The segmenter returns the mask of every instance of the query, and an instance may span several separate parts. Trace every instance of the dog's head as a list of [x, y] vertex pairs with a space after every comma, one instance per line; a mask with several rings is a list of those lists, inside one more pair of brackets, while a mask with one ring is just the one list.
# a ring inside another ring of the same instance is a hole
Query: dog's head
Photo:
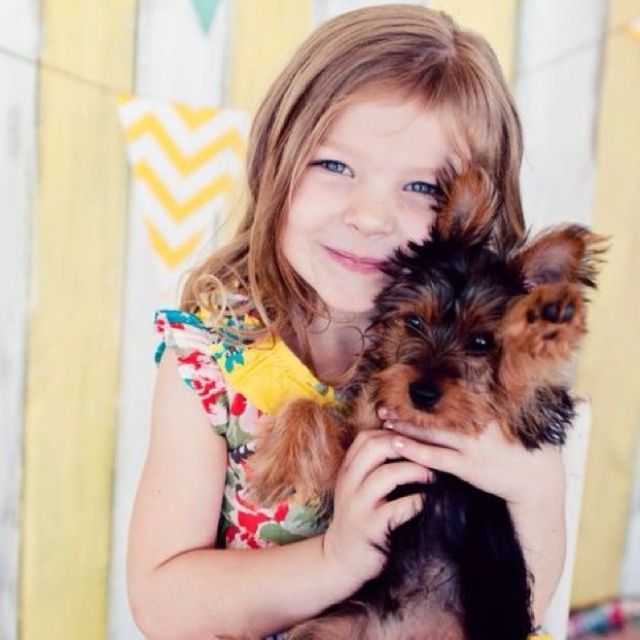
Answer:
[[525, 240], [511, 246], [497, 246], [491, 235], [499, 203], [485, 172], [474, 168], [459, 176], [450, 173], [443, 182], [443, 205], [430, 239], [397, 252], [385, 270], [391, 281], [376, 300], [377, 314], [371, 327], [372, 345], [368, 353], [377, 401], [393, 410], [401, 419], [420, 426], [475, 430], [496, 419], [510, 432], [532, 447], [545, 440], [561, 441], [565, 435], [548, 428], [550, 405], [566, 404], [572, 358], [585, 331], [585, 289], [593, 287], [599, 256], [602, 251], [602, 239], [581, 226], [569, 225], [549, 230], [530, 241]]

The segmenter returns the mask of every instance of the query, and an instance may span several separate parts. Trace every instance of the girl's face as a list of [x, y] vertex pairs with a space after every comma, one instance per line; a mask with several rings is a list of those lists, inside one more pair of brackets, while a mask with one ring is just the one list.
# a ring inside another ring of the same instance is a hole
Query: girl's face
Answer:
[[283, 236], [283, 252], [294, 271], [314, 289], [333, 314], [359, 314], [369, 312], [384, 280], [378, 267], [397, 248], [428, 237], [435, 218], [436, 174], [453, 152], [454, 139], [439, 112], [427, 110], [418, 99], [410, 100], [398, 94], [380, 93], [353, 103], [340, 112], [315, 150], [294, 189]]

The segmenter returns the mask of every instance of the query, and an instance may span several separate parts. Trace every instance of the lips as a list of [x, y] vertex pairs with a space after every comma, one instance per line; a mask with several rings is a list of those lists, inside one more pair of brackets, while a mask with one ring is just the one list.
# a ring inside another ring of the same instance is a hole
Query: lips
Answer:
[[353, 272], [364, 274], [378, 274], [385, 261], [385, 260], [374, 258], [358, 256], [351, 253], [338, 250], [324, 246], [325, 250], [334, 261]]

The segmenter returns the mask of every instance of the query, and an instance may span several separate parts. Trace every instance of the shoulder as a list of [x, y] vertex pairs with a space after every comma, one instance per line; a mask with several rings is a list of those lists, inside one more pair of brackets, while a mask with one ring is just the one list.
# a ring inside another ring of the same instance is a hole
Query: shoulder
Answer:
[[170, 349], [162, 357], [158, 367], [154, 393], [152, 413], [152, 430], [159, 430], [165, 433], [171, 431], [177, 436], [184, 436], [187, 432], [196, 435], [201, 434], [203, 441], [209, 442], [211, 438], [211, 421], [203, 407], [201, 401], [185, 383], [184, 375], [180, 370], [180, 364], [179, 357]]
[[[228, 420], [228, 410], [227, 389], [225, 379], [212, 353], [216, 343], [211, 332], [198, 316], [181, 311], [164, 309], [157, 312], [155, 318], [155, 329], [161, 339], [155, 357], [159, 367], [157, 387], [162, 391], [165, 387], [165, 377], [174, 384], [181, 379], [185, 386], [191, 389], [190, 394], [207, 416], [210, 424], [214, 426], [219, 434], [223, 434]], [[162, 366], [170, 351], [169, 364]], [[181, 388], [180, 393], [189, 391]], [[169, 374], [165, 369], [172, 369]]]
[[196, 315], [173, 309], [162, 309], [156, 311], [154, 320], [155, 330], [161, 341], [156, 354], [156, 362], [160, 362], [166, 348], [171, 348], [179, 352], [190, 350], [205, 350], [210, 341], [207, 329], [203, 322]]

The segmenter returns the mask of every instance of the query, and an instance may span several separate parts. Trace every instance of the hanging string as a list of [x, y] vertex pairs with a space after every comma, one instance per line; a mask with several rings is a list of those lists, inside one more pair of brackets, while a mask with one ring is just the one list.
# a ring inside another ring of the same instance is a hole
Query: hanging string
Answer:
[[[596, 38], [582, 42], [536, 65], [521, 70], [516, 73], [516, 79], [521, 79], [533, 74], [553, 67], [578, 54], [605, 43], [609, 39], [619, 36], [624, 33], [630, 33], [632, 26], [632, 22], [625, 22], [604, 31]], [[103, 82], [91, 79], [49, 63], [43, 62], [41, 58], [34, 58], [4, 46], [0, 45], [0, 55], [21, 63], [38, 68], [81, 85], [87, 86], [106, 93], [118, 94], [124, 89], [113, 87]]]
[[105, 83], [93, 80], [51, 64], [44, 62], [39, 58], [33, 58], [16, 51], [0, 45], [0, 55], [29, 66], [38, 68], [76, 83], [86, 86], [91, 87], [103, 92], [117, 94], [121, 92], [122, 88], [117, 89]]

